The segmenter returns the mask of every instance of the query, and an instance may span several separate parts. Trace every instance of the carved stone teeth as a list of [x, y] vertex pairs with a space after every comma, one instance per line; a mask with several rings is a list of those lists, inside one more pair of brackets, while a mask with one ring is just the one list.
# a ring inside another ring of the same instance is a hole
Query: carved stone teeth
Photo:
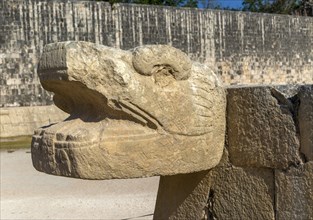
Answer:
[[61, 133], [56, 133], [56, 140], [59, 141], [64, 141], [65, 139], [65, 135]]

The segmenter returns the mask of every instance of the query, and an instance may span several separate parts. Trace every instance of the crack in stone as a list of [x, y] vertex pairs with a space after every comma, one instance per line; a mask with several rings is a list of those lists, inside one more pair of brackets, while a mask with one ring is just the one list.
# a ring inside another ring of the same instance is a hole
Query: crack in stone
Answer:
[[217, 217], [214, 211], [214, 190], [212, 189], [210, 189], [209, 194], [208, 201], [207, 199], [207, 204], [205, 208], [207, 208], [207, 209], [206, 212], [207, 210], [206, 217], [208, 217], [204, 220], [216, 220], [217, 218]]

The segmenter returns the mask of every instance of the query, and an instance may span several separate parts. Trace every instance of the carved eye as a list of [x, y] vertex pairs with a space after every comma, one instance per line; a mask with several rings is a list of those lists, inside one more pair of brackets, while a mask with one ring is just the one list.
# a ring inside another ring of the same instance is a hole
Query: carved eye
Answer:
[[161, 71], [164, 73], [165, 70], [170, 74], [177, 80], [185, 80], [189, 78], [191, 72], [191, 68], [192, 64], [189, 58], [186, 54], [179, 50], [173, 47], [166, 45], [149, 45], [145, 46], [134, 48], [133, 55], [133, 60], [132, 60], [135, 70], [144, 75], [153, 75]]
[[176, 81], [175, 76], [176, 71], [170, 66], [166, 65], [160, 65], [162, 66], [157, 65], [159, 66], [155, 66], [152, 71], [153, 73], [154, 80], [156, 85], [160, 86], [161, 87], [165, 87], [169, 85], [173, 82]]

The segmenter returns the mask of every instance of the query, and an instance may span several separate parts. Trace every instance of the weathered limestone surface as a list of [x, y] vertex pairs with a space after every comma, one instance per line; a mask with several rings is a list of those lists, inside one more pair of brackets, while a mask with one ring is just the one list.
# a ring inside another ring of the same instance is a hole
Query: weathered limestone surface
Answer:
[[313, 161], [313, 85], [306, 85], [308, 86], [304, 86], [300, 87], [299, 91], [299, 95], [300, 104], [298, 114], [298, 122], [300, 131], [300, 135], [301, 151], [304, 155], [306, 160], [309, 161]]
[[275, 215], [273, 206], [274, 200], [274, 183], [273, 170], [266, 168], [251, 168], [229, 167], [219, 167], [213, 169], [210, 174], [211, 175], [210, 184], [211, 185], [209, 194], [208, 207], [209, 219], [275, 219]]
[[159, 220], [169, 219], [173, 220], [175, 219], [179, 220], [184, 219], [202, 219], [204, 216], [204, 208], [207, 204], [209, 192], [210, 176], [209, 171], [204, 171], [188, 174], [183, 174], [171, 176], [162, 176], [160, 179], [158, 194], [156, 204], [154, 215], [154, 219]]
[[227, 119], [229, 151], [231, 163], [237, 166], [252, 167], [259, 167], [278, 168], [285, 169], [291, 164], [296, 164], [300, 163], [299, 150], [300, 146], [296, 131], [296, 126], [293, 118], [294, 110], [293, 104], [278, 91], [272, 87], [263, 86], [259, 87], [233, 87], [228, 88], [227, 103]]
[[277, 170], [275, 173], [276, 195], [276, 207], [277, 211], [276, 220], [284, 220], [301, 219], [306, 220], [313, 219], [313, 162], [311, 161], [301, 166], [297, 167], [292, 167], [287, 171], [281, 171]]
[[40, 60], [38, 71], [41, 83], [46, 90], [54, 92], [54, 102], [58, 107], [71, 115], [66, 121], [36, 131], [32, 143], [32, 158], [35, 169], [52, 174], [91, 179], [131, 178], [158, 175], [170, 175], [200, 171], [210, 169], [219, 163], [223, 151], [226, 119], [225, 118], [226, 103], [224, 90], [215, 74], [206, 66], [196, 63], [192, 63], [186, 54], [170, 46], [160, 45], [139, 47], [129, 51], [125, 51], [91, 43], [83, 42], [65, 42], [47, 45]]

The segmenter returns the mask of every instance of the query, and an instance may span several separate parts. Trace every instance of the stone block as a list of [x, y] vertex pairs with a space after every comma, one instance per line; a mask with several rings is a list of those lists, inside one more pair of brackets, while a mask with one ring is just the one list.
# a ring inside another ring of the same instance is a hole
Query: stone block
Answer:
[[223, 168], [220, 167], [212, 169], [211, 174], [210, 188], [208, 202], [208, 219], [263, 219], [269, 220], [275, 218], [274, 205], [274, 181], [273, 170], [266, 168], [245, 168], [233, 167]]
[[33, 137], [32, 150], [32, 157], [35, 168], [41, 171], [53, 174], [88, 179], [133, 178], [159, 175], [163, 176], [195, 172], [210, 169], [218, 164], [223, 152], [226, 124], [226, 97], [224, 89], [219, 79], [209, 67], [192, 61], [182, 51], [166, 45], [154, 45], [138, 47], [130, 51], [121, 50], [87, 42], [64, 42], [47, 45], [40, 60], [38, 70], [41, 83], [45, 89], [54, 93], [54, 102], [61, 109], [71, 115], [66, 121], [37, 130]]
[[300, 150], [304, 155], [306, 160], [309, 161], [313, 161], [313, 85], [305, 85], [307, 86], [302, 86], [300, 87], [298, 95], [300, 102], [298, 113], [298, 121], [300, 133], [300, 146], [301, 144]]
[[277, 170], [275, 173], [276, 197], [276, 220], [288, 220], [299, 219], [308, 220], [313, 219], [313, 160], [298, 167], [292, 167], [286, 171], [281, 171]]
[[194, 173], [187, 174], [183, 174], [171, 176], [162, 176], [160, 179], [159, 187], [156, 205], [154, 215], [154, 220], [161, 220], [168, 219], [172, 220], [191, 219], [202, 219], [204, 212], [204, 207], [206, 206], [208, 197], [210, 180], [211, 182], [209, 171], [202, 171]]
[[265, 86], [260, 86], [256, 87], [229, 87], [227, 98], [227, 127], [230, 162], [236, 166], [251, 167], [286, 168], [291, 164], [297, 164], [301, 162], [299, 155], [299, 142], [297, 135], [294, 119], [294, 110], [293, 103], [277, 90], [271, 87]]

